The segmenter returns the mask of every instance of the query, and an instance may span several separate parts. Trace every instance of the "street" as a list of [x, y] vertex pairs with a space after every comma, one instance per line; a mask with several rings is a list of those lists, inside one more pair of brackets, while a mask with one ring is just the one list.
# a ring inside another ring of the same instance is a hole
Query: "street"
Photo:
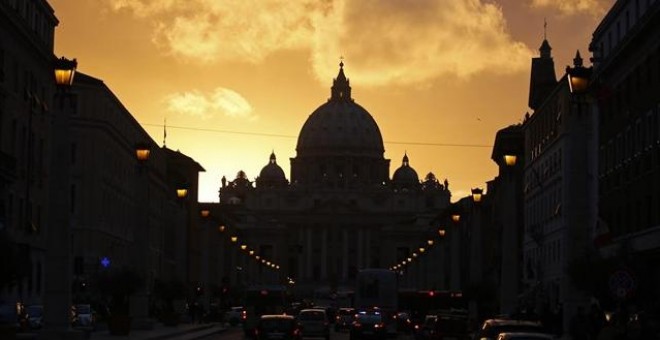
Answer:
[[[220, 334], [217, 334], [202, 338], [202, 340], [222, 339], [231, 340], [240, 340], [244, 339], [242, 328], [239, 326], [235, 326]], [[347, 331], [337, 332], [331, 329], [331, 340], [349, 340], [349, 334]], [[399, 340], [412, 340], [412, 336], [400, 334], [397, 338]], [[307, 339], [318, 339], [316, 338], [304, 338]]]

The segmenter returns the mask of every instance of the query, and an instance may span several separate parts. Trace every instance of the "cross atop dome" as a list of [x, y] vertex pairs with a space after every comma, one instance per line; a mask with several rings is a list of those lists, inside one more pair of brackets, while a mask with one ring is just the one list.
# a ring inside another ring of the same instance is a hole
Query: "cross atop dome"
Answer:
[[344, 73], [343, 67], [344, 65], [343, 60], [343, 56], [339, 59], [341, 60], [339, 65], [340, 69], [337, 77], [333, 81], [333, 85], [331, 89], [331, 96], [330, 100], [352, 100], [351, 95], [351, 91], [350, 82], [347, 78]]

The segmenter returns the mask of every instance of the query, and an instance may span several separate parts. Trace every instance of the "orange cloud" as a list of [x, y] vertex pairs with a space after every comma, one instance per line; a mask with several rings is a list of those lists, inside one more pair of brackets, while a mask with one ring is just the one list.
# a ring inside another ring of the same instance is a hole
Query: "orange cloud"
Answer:
[[606, 9], [606, 3], [602, 0], [531, 0], [531, 6], [537, 8], [551, 8], [557, 10], [562, 14], [567, 15], [571, 15], [584, 13], [599, 16], [603, 14]]
[[249, 120], [255, 120], [259, 117], [253, 115], [253, 109], [247, 100], [238, 93], [230, 89], [219, 87], [214, 90], [212, 94], [205, 94], [195, 90], [187, 92], [175, 93], [168, 96], [165, 100], [168, 111], [175, 113], [182, 114], [206, 120], [210, 119], [218, 115], [223, 115], [234, 118], [243, 118]]
[[508, 73], [525, 71], [533, 53], [522, 43], [514, 40], [506, 29], [506, 21], [499, 6], [484, 0], [423, 0], [409, 1], [387, 0], [362, 0], [358, 1], [338, 0], [302, 0], [298, 1], [278, 0], [245, 0], [241, 1], [219, 0], [107, 0], [115, 10], [131, 10], [137, 17], [155, 21], [153, 41], [169, 54], [188, 60], [207, 63], [237, 60], [258, 63], [271, 53], [285, 49], [309, 50], [312, 68], [320, 80], [325, 81], [335, 75], [339, 55], [345, 56], [353, 77], [368, 85], [384, 85], [393, 82], [408, 84], [420, 83], [446, 76], [466, 78], [482, 72]]

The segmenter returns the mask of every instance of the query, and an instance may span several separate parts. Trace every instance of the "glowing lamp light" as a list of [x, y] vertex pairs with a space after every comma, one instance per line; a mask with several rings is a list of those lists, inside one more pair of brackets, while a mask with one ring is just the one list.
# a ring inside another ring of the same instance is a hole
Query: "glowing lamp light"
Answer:
[[241, 244], [241, 247], [240, 245], [241, 250], [246, 250], [247, 249], [247, 245], [245, 244]]
[[427, 243], [430, 247], [431, 246], [434, 244], [434, 240], [430, 239], [428, 241], [427, 239]]
[[472, 197], [474, 202], [476, 203], [480, 203], [482, 199], [483, 191], [483, 189], [479, 188], [473, 188], [475, 189], [471, 189]]
[[253, 251], [255, 250], [250, 250], [249, 253], [250, 256], [253, 256], [255, 252]]
[[77, 66], [77, 59], [69, 60], [64, 57], [60, 57], [62, 58], [55, 60], [54, 71], [55, 79], [57, 86], [72, 86]]
[[569, 88], [571, 93], [575, 93], [577, 94], [586, 92], [589, 83], [589, 79], [586, 75], [576, 71], [572, 73], [574, 74], [568, 73], [569, 83]]
[[260, 260], [260, 256], [258, 255], [256, 255], [255, 258], [256, 260]]
[[504, 155], [504, 160], [506, 165], [512, 167], [510, 166], [515, 166], [517, 160], [517, 156], [515, 155]]
[[210, 210], [206, 209], [202, 209], [200, 212], [201, 217], [206, 218], [210, 216]]
[[423, 253], [427, 250], [425, 248], [421, 247], [420, 246], [419, 251], [421, 253]]
[[446, 230], [444, 229], [438, 229], [438, 232], [439, 236], [444, 237], [446, 234]]
[[276, 269], [280, 269], [280, 266], [278, 265], [275, 266]]
[[456, 223], [458, 223], [460, 220], [460, 216], [461, 218], [460, 214], [452, 214], [451, 217], [452, 221]]
[[231, 236], [230, 240], [231, 240], [232, 243], [236, 243], [238, 241], [238, 237], [236, 236]]
[[403, 265], [406, 265], [407, 263], [406, 259], [405, 261], [404, 259], [402, 262]]
[[149, 147], [145, 144], [141, 144], [137, 146], [135, 150], [138, 161], [143, 162], [147, 161], [148, 160], [150, 155], [150, 151]]
[[177, 197], [181, 199], [186, 197], [188, 192], [189, 191], [185, 188], [179, 188], [181, 189], [176, 189], [176, 191]]
[[218, 230], [221, 232], [224, 232], [226, 230], [226, 226], [225, 225], [222, 225], [218, 226]]
[[407, 260], [408, 262], [412, 262], [412, 258], [410, 257], [408, 257]]
[[412, 253], [412, 257], [414, 258], [418, 256], [418, 254], [416, 253]]

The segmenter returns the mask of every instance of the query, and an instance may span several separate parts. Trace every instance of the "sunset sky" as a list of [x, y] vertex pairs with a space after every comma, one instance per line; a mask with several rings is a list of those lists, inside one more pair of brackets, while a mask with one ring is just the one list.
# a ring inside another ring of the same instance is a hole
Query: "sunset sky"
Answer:
[[449, 181], [454, 200], [467, 195], [471, 188], [482, 187], [497, 174], [496, 166], [490, 158], [496, 130], [519, 122], [526, 112], [531, 58], [536, 56], [544, 35], [544, 19], [559, 79], [579, 48], [588, 65], [588, 46], [592, 32], [615, 0], [48, 0], [60, 21], [55, 37], [56, 55], [78, 59], [78, 70], [103, 80], [158, 144], [163, 145], [163, 121], [167, 121], [167, 146], [193, 158], [207, 170], [200, 174], [200, 202], [217, 202], [221, 176], [233, 180], [240, 169], [253, 181], [274, 151], [289, 180], [289, 159], [296, 156], [296, 139], [307, 117], [329, 98], [333, 78], [337, 75], [340, 57], [344, 56], [345, 72], [351, 83], [353, 99], [370, 112], [378, 124], [385, 143], [385, 157], [391, 160], [390, 174], [400, 166], [405, 151], [421, 179], [429, 172]]

